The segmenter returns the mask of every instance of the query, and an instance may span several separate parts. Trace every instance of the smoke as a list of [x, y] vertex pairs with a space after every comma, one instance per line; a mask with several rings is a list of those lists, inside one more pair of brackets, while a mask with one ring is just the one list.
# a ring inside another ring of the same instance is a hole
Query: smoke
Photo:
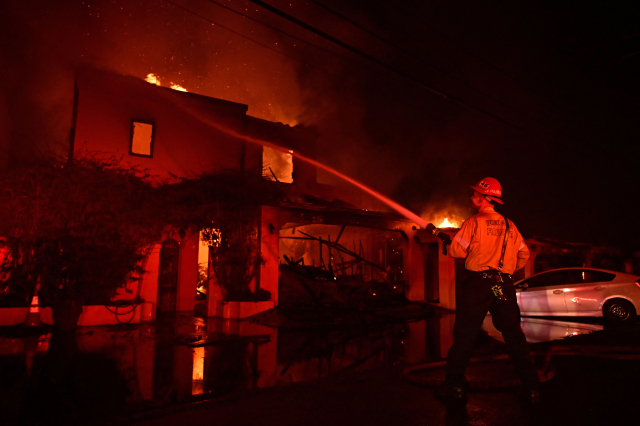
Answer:
[[[297, 64], [281, 57], [192, 14], [161, 1], [149, 2], [130, 2], [123, 0], [72, 1], [66, 0], [57, 2], [8, 0], [2, 3], [0, 17], [0, 61], [3, 65], [0, 70], [0, 134], [3, 151], [14, 159], [28, 159], [36, 153], [44, 152], [65, 155], [72, 114], [74, 76], [79, 67], [92, 67], [143, 78], [152, 72], [193, 92], [247, 104], [251, 115], [266, 119], [294, 124], [302, 108], [296, 76]], [[222, 22], [242, 33], [252, 34], [247, 23], [203, 2], [195, 12]], [[276, 43], [277, 39], [272, 36], [264, 44]]]
[[[424, 112], [424, 104], [434, 101], [432, 95], [413, 86], [372, 68], [370, 64], [313, 36], [313, 43], [350, 59], [346, 61], [273, 31], [207, 2], [187, 4], [193, 14], [166, 2], [93, 1], [27, 2], [5, 1], [1, 27], [3, 43], [0, 58], [4, 64], [0, 92], [4, 108], [0, 110], [4, 143], [14, 157], [27, 157], [39, 151], [65, 153], [72, 112], [73, 78], [78, 67], [89, 66], [144, 78], [151, 71], [161, 77], [163, 83], [171, 81], [192, 92], [246, 104], [250, 115], [269, 120], [316, 127], [320, 134], [319, 158], [342, 171], [361, 179], [386, 194], [393, 194], [409, 172], [420, 166], [425, 145], [437, 150], [439, 142], [433, 133], [451, 121], [448, 109], [431, 111], [427, 117], [416, 117], [416, 111]], [[389, 55], [390, 47], [374, 42], [371, 37], [325, 14], [323, 19], [315, 18], [315, 25], [376, 57], [384, 58]], [[258, 19], [301, 37], [310, 38], [308, 33], [267, 13], [261, 13]], [[214, 23], [221, 24], [301, 61], [296, 61], [227, 31]], [[365, 15], [354, 9], [358, 20], [363, 21]], [[314, 20], [309, 16], [301, 15], [301, 19]]]
[[[496, 133], [464, 110], [405, 79], [384, 70], [267, 12], [249, 15], [301, 38], [312, 40], [320, 49], [278, 33], [208, 2], [185, 2], [191, 13], [164, 1], [134, 2], [119, 0], [35, 2], [3, 1], [0, 30], [4, 42], [0, 48], [0, 59], [3, 64], [0, 87], [0, 134], [2, 145], [11, 157], [27, 159], [39, 152], [66, 155], [68, 135], [71, 124], [74, 74], [79, 67], [88, 66], [143, 78], [149, 73], [156, 73], [165, 85], [172, 82], [196, 93], [246, 104], [250, 115], [269, 120], [315, 127], [320, 133], [318, 159], [419, 211], [426, 201], [441, 200], [462, 182], [468, 183], [478, 178], [474, 152], [496, 148], [493, 137]], [[393, 48], [327, 13], [317, 14], [310, 6], [292, 9], [299, 17], [370, 55], [392, 63], [396, 58]], [[352, 6], [346, 12], [356, 21], [384, 35], [386, 31], [358, 7]], [[259, 41], [261, 46], [224, 29], [220, 25]], [[320, 180], [340, 184], [335, 178], [321, 174]], [[249, 14], [250, 2], [243, 9], [234, 2], [229, 5]], [[280, 55], [267, 46], [285, 53]]]

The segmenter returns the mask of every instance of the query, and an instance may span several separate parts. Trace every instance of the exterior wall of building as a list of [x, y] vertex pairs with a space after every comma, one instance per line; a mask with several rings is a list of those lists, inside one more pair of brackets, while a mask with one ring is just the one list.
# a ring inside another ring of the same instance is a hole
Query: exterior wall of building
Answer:
[[404, 230], [407, 236], [406, 247], [403, 251], [404, 257], [403, 261], [404, 267], [405, 289], [405, 295], [409, 301], [425, 301], [425, 269], [424, 256], [420, 242], [415, 237], [417, 234], [417, 230], [413, 230], [408, 224]]
[[[445, 308], [455, 310], [456, 265], [456, 260], [448, 255], [443, 254], [442, 245], [442, 241], [438, 238], [422, 230], [417, 230], [414, 237], [415, 243], [419, 246], [422, 256], [423, 272], [421, 273], [422, 279], [423, 294], [424, 292], [423, 300], [434, 303]], [[455, 235], [456, 230], [446, 231], [450, 236]]]
[[151, 320], [155, 320], [156, 316], [158, 289], [158, 281], [160, 261], [160, 256], [161, 244], [155, 244], [151, 250], [143, 266], [146, 272], [141, 276], [140, 293], [139, 295], [144, 301], [152, 303], [151, 312]]
[[455, 259], [442, 253], [442, 244], [440, 241], [439, 246], [439, 268], [438, 273], [439, 297], [440, 305], [443, 307], [454, 310], [456, 309], [455, 296], [456, 283], [455, 264]]
[[[225, 130], [241, 135], [244, 131], [247, 106], [158, 87], [135, 78], [97, 72], [80, 73], [77, 79], [78, 93], [75, 126], [74, 156], [95, 155], [106, 157], [115, 156], [127, 164], [136, 165], [161, 178], [167, 178], [171, 175], [190, 177], [220, 169], [243, 169], [248, 162], [255, 170], [261, 161], [261, 147], [248, 147], [240, 137], [229, 134]], [[152, 154], [150, 158], [130, 154], [132, 121], [152, 123], [154, 127]]]
[[177, 290], [176, 307], [176, 311], [193, 311], [195, 304], [196, 291], [198, 278], [198, 251], [199, 237], [198, 233], [187, 231], [184, 239], [178, 240], [180, 245], [178, 286]]

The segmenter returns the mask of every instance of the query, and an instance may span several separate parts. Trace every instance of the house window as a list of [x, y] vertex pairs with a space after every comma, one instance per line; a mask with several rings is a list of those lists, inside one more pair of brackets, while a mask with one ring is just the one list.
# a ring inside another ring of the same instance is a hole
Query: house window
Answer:
[[263, 177], [269, 180], [285, 183], [293, 183], [293, 160], [292, 155], [293, 151], [284, 152], [265, 146], [263, 148]]
[[152, 157], [154, 133], [154, 125], [150, 123], [133, 121], [132, 124], [130, 150], [130, 154], [139, 156]]

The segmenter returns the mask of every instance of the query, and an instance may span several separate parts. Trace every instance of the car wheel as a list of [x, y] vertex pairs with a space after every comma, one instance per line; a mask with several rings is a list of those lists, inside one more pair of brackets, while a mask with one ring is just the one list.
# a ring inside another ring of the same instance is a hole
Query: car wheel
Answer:
[[605, 318], [609, 321], [614, 322], [624, 322], [633, 320], [636, 316], [636, 311], [634, 306], [629, 301], [622, 299], [613, 299], [606, 302], [603, 307], [603, 314]]

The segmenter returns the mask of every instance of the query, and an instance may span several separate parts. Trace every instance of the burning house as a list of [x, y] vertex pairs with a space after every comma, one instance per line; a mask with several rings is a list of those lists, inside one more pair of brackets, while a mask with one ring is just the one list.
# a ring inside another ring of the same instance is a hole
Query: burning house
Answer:
[[[172, 229], [153, 249], [144, 264], [145, 274], [117, 297], [124, 299], [138, 297], [144, 301], [125, 321], [152, 320], [159, 311], [192, 311], [196, 304], [196, 290], [199, 281], [207, 300], [201, 301], [208, 316], [243, 317], [283, 303], [294, 303], [302, 297], [317, 302], [319, 297], [342, 301], [341, 296], [327, 291], [314, 292], [304, 285], [310, 271], [324, 271], [324, 276], [373, 300], [384, 290], [405, 296], [409, 300], [441, 303], [445, 307], [454, 307], [454, 272], [452, 260], [443, 255], [438, 241], [427, 236], [416, 238], [416, 223], [397, 214], [385, 212], [381, 203], [362, 191], [321, 184], [316, 181], [315, 132], [302, 126], [290, 126], [249, 116], [245, 105], [154, 85], [136, 78], [93, 70], [85, 70], [77, 74], [69, 156], [116, 157], [124, 164], [138, 167], [158, 181], [188, 179], [207, 173], [228, 170], [264, 177], [286, 194], [277, 204], [261, 206], [256, 227], [257, 249], [261, 262], [249, 285], [251, 293], [267, 295], [268, 299], [242, 304], [227, 300], [211, 266], [212, 252], [200, 233], [184, 229]], [[103, 318], [83, 323], [115, 322], [123, 319]]]

